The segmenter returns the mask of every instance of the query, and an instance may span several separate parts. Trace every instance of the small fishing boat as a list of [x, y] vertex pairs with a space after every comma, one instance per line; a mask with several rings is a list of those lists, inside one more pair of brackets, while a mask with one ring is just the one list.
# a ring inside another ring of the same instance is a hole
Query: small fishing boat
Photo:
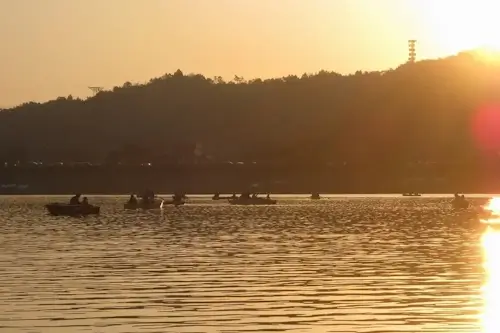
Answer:
[[455, 209], [467, 209], [469, 206], [469, 202], [466, 200], [464, 195], [460, 195], [457, 193], [455, 193], [454, 198], [451, 203], [452, 207]]
[[212, 196], [212, 200], [216, 201], [217, 200], [224, 200], [235, 199], [238, 197], [234, 194], [231, 196], [222, 196], [218, 193], [217, 193]]
[[463, 199], [458, 199], [460, 200], [453, 200], [452, 203], [452, 207], [455, 209], [467, 209], [469, 207], [469, 203], [468, 201]]
[[49, 213], [54, 216], [69, 216], [76, 217], [78, 216], [97, 215], [100, 213], [100, 207], [88, 204], [87, 205], [77, 204], [52, 203], [45, 205], [45, 206]]
[[313, 193], [310, 198], [312, 200], [320, 200], [321, 198], [320, 194], [318, 193]]
[[185, 193], [177, 193], [173, 195], [171, 200], [165, 200], [163, 204], [164, 205], [173, 205], [175, 206], [184, 205], [188, 198]]
[[267, 198], [261, 198], [257, 197], [243, 198], [239, 198], [233, 199], [229, 199], [228, 202], [232, 205], [275, 205], [278, 201], [273, 199]]

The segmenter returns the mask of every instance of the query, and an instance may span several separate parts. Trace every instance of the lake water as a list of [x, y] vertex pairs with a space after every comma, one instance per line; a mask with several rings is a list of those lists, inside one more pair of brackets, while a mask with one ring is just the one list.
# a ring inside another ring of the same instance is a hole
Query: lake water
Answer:
[[[123, 197], [90, 197], [91, 202], [101, 204], [101, 216], [81, 219], [48, 216], [42, 204], [61, 199], [52, 197], [0, 197], [0, 332], [98, 332], [102, 333], [143, 332], [379, 332], [500, 333], [500, 267], [500, 233], [481, 225], [473, 209], [467, 212], [453, 212], [449, 206], [449, 198], [338, 198], [316, 201], [294, 198], [283, 198], [276, 207], [234, 207], [221, 202], [199, 199], [179, 208], [168, 207], [163, 216], [157, 212], [139, 213], [122, 211]], [[486, 200], [472, 199], [476, 207]]]

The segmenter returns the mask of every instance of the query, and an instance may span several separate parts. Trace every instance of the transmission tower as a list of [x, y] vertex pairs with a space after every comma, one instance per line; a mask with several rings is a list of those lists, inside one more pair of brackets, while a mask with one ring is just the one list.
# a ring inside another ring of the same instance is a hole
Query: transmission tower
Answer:
[[408, 43], [408, 50], [409, 54], [408, 59], [408, 63], [414, 63], [416, 59], [416, 44], [417, 40], [409, 40]]
[[98, 93], [102, 91], [105, 88], [101, 87], [88, 87], [92, 92], [94, 96]]

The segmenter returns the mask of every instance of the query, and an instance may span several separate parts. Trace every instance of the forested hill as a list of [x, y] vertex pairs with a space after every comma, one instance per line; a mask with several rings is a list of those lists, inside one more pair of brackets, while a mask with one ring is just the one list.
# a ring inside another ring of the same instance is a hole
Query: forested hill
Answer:
[[318, 73], [264, 80], [256, 79], [248, 81], [239, 77], [227, 83], [220, 78], [207, 78], [201, 75], [184, 74], [180, 71], [153, 79], [145, 84], [126, 83], [85, 100], [62, 97], [46, 103], [28, 103], [0, 112], [0, 160], [85, 161], [104, 161], [111, 151], [126, 147], [137, 152], [134, 156], [161, 155], [174, 160], [193, 153], [195, 142], [203, 145], [203, 152], [217, 160], [250, 161], [279, 160], [283, 162], [370, 162], [391, 163], [420, 160], [437, 161], [459, 161], [478, 156], [479, 148], [486, 149], [480, 153], [500, 151], [500, 142], [491, 142], [500, 136], [490, 135], [488, 143], [478, 141], [478, 126], [493, 126], [495, 121], [477, 122], [478, 114], [487, 106], [496, 105], [500, 90], [500, 66], [481, 60], [470, 52], [444, 59], [429, 60], [403, 65], [396, 69], [380, 72], [360, 72], [345, 76], [324, 70]]

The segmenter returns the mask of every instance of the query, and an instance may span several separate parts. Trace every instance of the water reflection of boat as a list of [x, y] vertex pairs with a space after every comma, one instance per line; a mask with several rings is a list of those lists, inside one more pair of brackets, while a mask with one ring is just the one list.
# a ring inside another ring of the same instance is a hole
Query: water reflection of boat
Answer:
[[164, 201], [159, 199], [155, 199], [153, 202], [149, 202], [142, 200], [141, 200], [134, 202], [130, 202], [130, 201], [124, 204], [124, 209], [129, 210], [135, 210], [140, 209], [145, 210], [156, 209], [160, 209], [162, 204]]
[[44, 205], [51, 215], [58, 216], [73, 216], [71, 217], [79, 216], [96, 215], [100, 213], [100, 206], [76, 204], [76, 205], [71, 204], [55, 203]]
[[230, 199], [228, 200], [231, 205], [275, 205], [277, 202], [277, 200], [257, 197], [258, 198], [244, 198]]

